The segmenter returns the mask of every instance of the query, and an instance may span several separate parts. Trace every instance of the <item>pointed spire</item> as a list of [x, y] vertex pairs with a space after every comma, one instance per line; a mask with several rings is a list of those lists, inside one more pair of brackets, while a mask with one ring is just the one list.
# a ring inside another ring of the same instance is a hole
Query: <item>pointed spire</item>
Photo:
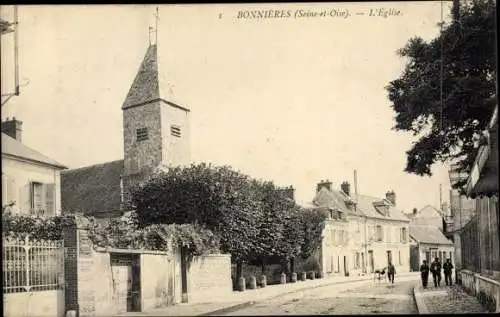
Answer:
[[[160, 61], [158, 45], [158, 31], [159, 15], [157, 6], [155, 17], [155, 28], [149, 25], [149, 46], [144, 57], [134, 80], [130, 88], [122, 107], [124, 109], [141, 105], [160, 100], [178, 108], [182, 109], [186, 111], [191, 111], [187, 108], [183, 107], [176, 103], [173, 89], [174, 85], [170, 84], [164, 74], [160, 72], [165, 68], [160, 67]], [[155, 32], [155, 42], [152, 44], [152, 33]]]
[[159, 87], [158, 72], [157, 49], [157, 45], [150, 45], [146, 53], [131, 87], [123, 104], [122, 109], [146, 103], [160, 98]]

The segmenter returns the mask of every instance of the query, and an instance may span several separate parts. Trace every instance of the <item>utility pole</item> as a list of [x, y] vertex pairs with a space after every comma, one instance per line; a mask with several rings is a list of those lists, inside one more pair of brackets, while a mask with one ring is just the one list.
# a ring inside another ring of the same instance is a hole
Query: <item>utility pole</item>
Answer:
[[[3, 50], [2, 45], [2, 37], [5, 35], [14, 32], [14, 92], [4, 93], [2, 90], [1, 95], [2, 100], [0, 105], [3, 106], [14, 96], [19, 96], [20, 92], [19, 77], [18, 42], [18, 27], [19, 23], [18, 18], [18, 6], [14, 4], [13, 11], [13, 22], [6, 21], [0, 18], [0, 54]], [[1, 67], [1, 60], [0, 62], [0, 69]]]

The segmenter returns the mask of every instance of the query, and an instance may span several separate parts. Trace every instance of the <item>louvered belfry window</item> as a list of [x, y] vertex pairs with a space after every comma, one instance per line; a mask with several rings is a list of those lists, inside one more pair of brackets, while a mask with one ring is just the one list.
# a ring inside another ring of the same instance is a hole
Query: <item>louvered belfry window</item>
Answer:
[[138, 142], [147, 140], [148, 138], [148, 128], [144, 127], [142, 128], [137, 128], [136, 131], [136, 137]]
[[180, 126], [176, 125], [172, 125], [171, 128], [171, 134], [176, 137], [181, 137], [181, 131]]

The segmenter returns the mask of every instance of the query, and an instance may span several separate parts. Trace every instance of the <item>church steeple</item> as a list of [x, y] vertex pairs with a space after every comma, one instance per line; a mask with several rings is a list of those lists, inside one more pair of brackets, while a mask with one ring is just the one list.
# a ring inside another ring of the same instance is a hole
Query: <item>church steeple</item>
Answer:
[[158, 43], [156, 39], [154, 44], [150, 42], [145, 55], [141, 63], [138, 71], [122, 106], [123, 114], [124, 148], [124, 176], [128, 177], [137, 174], [147, 174], [161, 165], [172, 166], [186, 165], [190, 163], [190, 151], [189, 114], [190, 110], [174, 102], [172, 86], [168, 84], [162, 72], [165, 68], [160, 64], [161, 56]]
[[160, 96], [158, 66], [158, 58], [157, 45], [154, 44], [149, 46], [134, 80], [130, 88], [122, 107], [123, 110], [135, 106], [158, 100]]

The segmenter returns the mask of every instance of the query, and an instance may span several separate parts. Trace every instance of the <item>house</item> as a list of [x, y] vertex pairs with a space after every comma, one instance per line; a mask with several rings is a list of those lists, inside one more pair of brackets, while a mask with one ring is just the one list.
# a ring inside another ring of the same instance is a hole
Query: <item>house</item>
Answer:
[[396, 194], [392, 191], [387, 192], [385, 198], [381, 198], [353, 193], [348, 182], [343, 182], [338, 190], [332, 189], [332, 182], [327, 180], [318, 183], [315, 197], [308, 207], [328, 211], [329, 217], [326, 221], [320, 255], [321, 271], [326, 275], [337, 274], [346, 275], [370, 273], [387, 266], [390, 260], [399, 272], [409, 272], [409, 244], [408, 229], [409, 219], [396, 206]]
[[189, 109], [172, 101], [174, 97], [162, 71], [157, 44], [150, 44], [128, 93], [122, 106], [124, 154], [123, 159], [65, 171], [61, 176], [62, 192], [62, 207], [65, 212], [78, 212], [100, 219], [108, 219], [119, 215], [128, 210], [129, 195], [134, 186], [145, 180], [157, 169], [163, 166], [175, 166], [186, 165], [190, 163], [189, 126]]
[[419, 271], [420, 266], [425, 259], [430, 264], [435, 258], [439, 258], [440, 262], [443, 263], [449, 258], [454, 265], [454, 255], [453, 257], [454, 247], [453, 242], [446, 237], [436, 226], [430, 225], [421, 225], [410, 223], [409, 229], [410, 237], [410, 266], [412, 271]]
[[500, 218], [498, 204], [498, 104], [487, 127], [479, 141], [477, 155], [471, 171], [468, 175], [467, 183], [465, 190], [467, 196], [475, 200], [475, 214], [460, 231], [461, 249], [462, 260], [460, 274], [460, 282], [468, 289], [472, 291], [480, 298], [488, 298], [491, 305], [496, 307], [490, 307], [493, 311], [500, 312], [500, 252], [499, 229]]
[[453, 265], [454, 257], [454, 247], [453, 242], [444, 235], [444, 229], [447, 223], [445, 220], [447, 213], [430, 205], [427, 205], [419, 210], [414, 209], [414, 211], [410, 218], [411, 219], [409, 227], [410, 231], [410, 266], [412, 271], [418, 271], [424, 259], [431, 263], [437, 256], [443, 264], [446, 259], [450, 258]]
[[427, 205], [418, 211], [413, 213], [411, 217], [411, 225], [428, 226], [433, 226], [437, 228], [442, 232], [444, 227], [443, 222], [444, 216], [444, 212], [430, 205]]
[[1, 125], [2, 131], [1, 135], [2, 159], [2, 206], [10, 206], [5, 210], [15, 214], [31, 214], [41, 216], [52, 216], [60, 214], [61, 208], [61, 203], [60, 174], [66, 167], [53, 159], [27, 146], [22, 143], [22, 122], [13, 117], [12, 119], [7, 118]]

